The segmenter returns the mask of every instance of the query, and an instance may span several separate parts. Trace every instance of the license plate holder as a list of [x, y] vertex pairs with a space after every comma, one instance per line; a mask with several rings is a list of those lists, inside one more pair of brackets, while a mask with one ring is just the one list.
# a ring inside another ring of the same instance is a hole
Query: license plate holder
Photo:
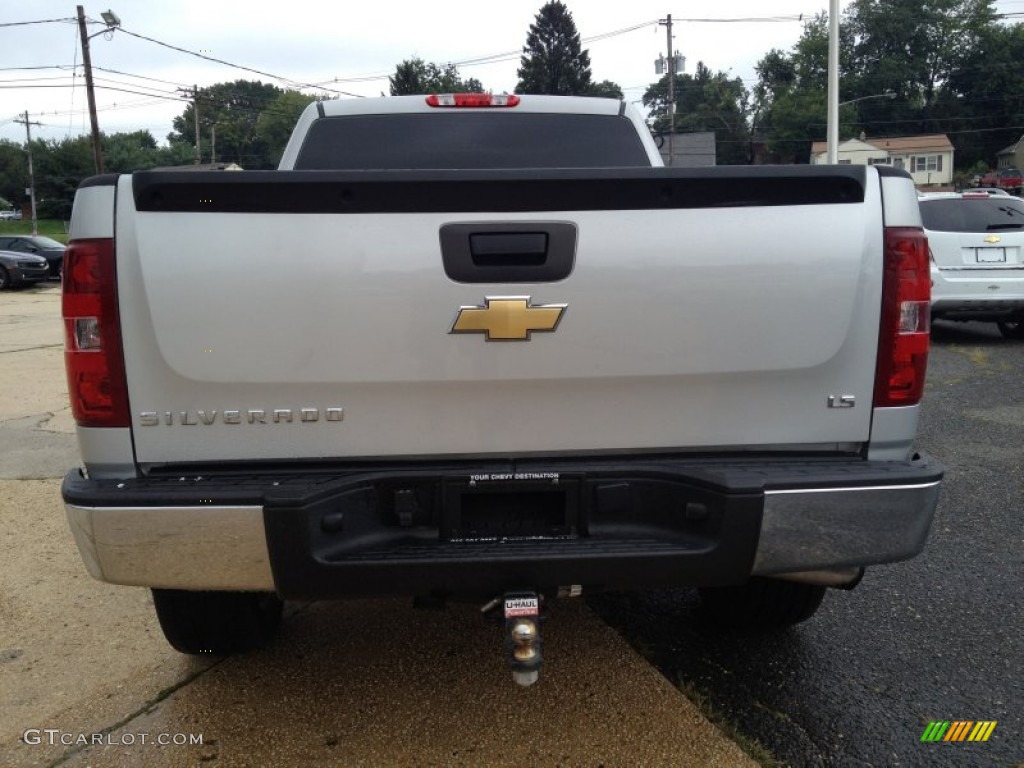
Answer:
[[443, 541], [492, 541], [545, 538], [562, 539], [576, 537], [578, 530], [580, 481], [562, 476], [556, 480], [455, 480], [444, 483], [443, 509], [440, 532]]
[[975, 250], [976, 262], [980, 264], [985, 264], [1006, 263], [1007, 260], [1005, 247], [980, 247]]

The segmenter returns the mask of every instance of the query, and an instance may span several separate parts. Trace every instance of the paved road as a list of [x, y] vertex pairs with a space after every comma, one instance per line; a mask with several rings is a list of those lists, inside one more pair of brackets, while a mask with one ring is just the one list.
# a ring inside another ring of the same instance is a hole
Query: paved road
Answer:
[[[482, 621], [474, 605], [454, 605], [444, 612], [413, 611], [406, 600], [382, 600], [290, 605], [280, 638], [266, 650], [228, 659], [184, 657], [164, 643], [147, 590], [100, 584], [86, 575], [65, 523], [57, 478], [77, 462], [62, 367], [58, 287], [53, 284], [0, 297], [0, 766], [107, 766], [400, 765], [404, 766], [547, 765], [755, 766], [746, 755], [703, 717], [697, 708], [579, 601], [557, 603], [545, 628], [546, 666], [539, 684], [527, 690], [515, 688], [503, 663], [501, 630]], [[151, 743], [164, 735], [172, 743], [165, 747]], [[96, 734], [103, 744], [88, 745]]]
[[77, 450], [72, 436], [73, 427], [63, 369], [62, 334], [58, 282], [47, 282], [26, 290], [0, 293], [0, 428], [0, 478], [41, 478], [58, 476], [77, 461]]
[[[697, 622], [696, 593], [687, 590], [590, 599], [590, 604], [648, 654], [669, 679], [705, 696], [710, 704], [789, 766], [1024, 766], [1024, 438], [1024, 343], [1004, 341], [992, 325], [938, 324], [936, 328], [919, 446], [948, 465], [942, 498], [926, 552], [910, 562], [871, 569], [853, 592], [830, 591], [823, 607], [811, 621], [778, 637], [722, 637], [708, 632]], [[921, 744], [920, 737], [931, 720], [998, 720], [990, 742], [973, 744]]]

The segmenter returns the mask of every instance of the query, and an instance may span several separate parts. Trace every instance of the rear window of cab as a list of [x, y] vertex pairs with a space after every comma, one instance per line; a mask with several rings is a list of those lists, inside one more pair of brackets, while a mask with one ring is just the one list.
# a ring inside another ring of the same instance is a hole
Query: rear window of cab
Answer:
[[650, 167], [650, 160], [631, 120], [622, 116], [518, 112], [454, 112], [342, 116], [321, 118], [312, 123], [293, 167], [297, 170], [404, 170], [631, 167]]

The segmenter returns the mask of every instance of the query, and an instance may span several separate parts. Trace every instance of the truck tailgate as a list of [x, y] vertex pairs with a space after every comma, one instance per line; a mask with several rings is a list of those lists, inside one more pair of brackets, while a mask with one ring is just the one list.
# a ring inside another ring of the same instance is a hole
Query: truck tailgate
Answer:
[[[678, 173], [628, 172], [614, 184], [576, 171], [566, 183], [548, 178], [540, 194], [504, 193], [489, 202], [483, 189], [447, 176], [436, 184], [391, 182], [391, 188], [322, 174], [315, 183], [298, 174], [229, 174], [240, 178], [202, 185], [207, 173], [182, 182], [141, 175], [120, 178], [116, 219], [119, 294], [136, 457], [141, 464], [241, 460], [298, 460], [390, 456], [416, 457], [559, 452], [830, 446], [863, 442], [869, 435], [880, 300], [883, 221], [876, 176], [868, 171], [859, 199], [846, 177], [834, 182], [838, 193], [791, 192], [809, 173], [788, 178], [692, 178]], [[491, 231], [541, 231], [551, 223], [567, 223], [576, 236], [571, 271], [561, 280], [458, 282], [444, 272], [440, 231], [454, 222]], [[484, 333], [450, 333], [459, 310], [502, 297], [525, 299], [529, 305], [566, 305], [556, 328], [521, 341], [488, 341]]]

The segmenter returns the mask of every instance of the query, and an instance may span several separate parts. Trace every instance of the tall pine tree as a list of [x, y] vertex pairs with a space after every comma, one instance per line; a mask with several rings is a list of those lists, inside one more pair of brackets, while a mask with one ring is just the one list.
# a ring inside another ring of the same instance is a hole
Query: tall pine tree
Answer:
[[518, 71], [519, 80], [516, 91], [523, 94], [586, 95], [592, 91], [589, 53], [581, 49], [581, 40], [571, 14], [565, 5], [557, 0], [552, 0], [542, 6], [530, 28]]

